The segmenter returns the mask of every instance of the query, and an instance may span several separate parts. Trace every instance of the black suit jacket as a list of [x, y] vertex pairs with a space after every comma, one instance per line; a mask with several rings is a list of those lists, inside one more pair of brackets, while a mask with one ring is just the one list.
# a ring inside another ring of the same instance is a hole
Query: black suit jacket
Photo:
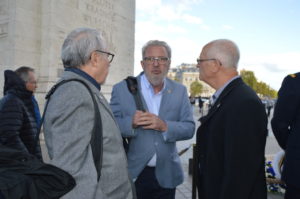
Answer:
[[287, 184], [291, 184], [300, 189], [300, 181], [299, 183], [300, 175], [300, 115], [300, 73], [287, 76], [284, 80], [278, 94], [278, 99], [274, 111], [274, 115], [271, 123], [272, 125], [273, 132], [279, 144], [285, 151], [285, 160], [283, 169], [282, 178]]
[[265, 179], [264, 154], [267, 132], [267, 116], [263, 105], [255, 92], [244, 83], [241, 78], [237, 78], [230, 83], [223, 91], [206, 116], [200, 118], [201, 124], [197, 131], [197, 141], [196, 150], [197, 156], [196, 161], [200, 163], [197, 175], [198, 179], [197, 185], [201, 199], [267, 199]]

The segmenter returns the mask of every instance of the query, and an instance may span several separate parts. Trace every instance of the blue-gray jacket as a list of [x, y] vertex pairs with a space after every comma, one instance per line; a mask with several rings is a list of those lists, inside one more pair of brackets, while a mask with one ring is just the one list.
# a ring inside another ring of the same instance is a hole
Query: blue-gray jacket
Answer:
[[[166, 79], [166, 83], [161, 102], [159, 113], [159, 117], [167, 123], [168, 127], [165, 140], [161, 132], [154, 130], [145, 130], [141, 128], [135, 129], [132, 128], [132, 120], [133, 116], [136, 111], [136, 107], [134, 99], [131, 93], [130, 93], [124, 80], [117, 84], [113, 87], [112, 96], [110, 105], [114, 115], [119, 125], [123, 137], [132, 137], [130, 143], [129, 150], [127, 155], [129, 172], [133, 180], [136, 179], [156, 152], [157, 156], [155, 174], [160, 185], [165, 188], [174, 188], [183, 182], [183, 173], [176, 146], [176, 141], [189, 139], [193, 137], [195, 128], [191, 106], [188, 99], [187, 92], [185, 87], [169, 79]], [[142, 96], [143, 104], [147, 111], [147, 106]], [[140, 90], [140, 76], [138, 76], [138, 85]]]

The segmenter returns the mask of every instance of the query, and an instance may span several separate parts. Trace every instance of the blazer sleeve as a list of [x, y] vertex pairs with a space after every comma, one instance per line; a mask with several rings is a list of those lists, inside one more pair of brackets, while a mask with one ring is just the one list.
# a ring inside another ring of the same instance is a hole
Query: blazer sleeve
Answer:
[[0, 142], [5, 145], [14, 148], [28, 153], [27, 147], [24, 144], [20, 137], [20, 131], [22, 127], [23, 123], [23, 113], [24, 109], [23, 109], [21, 104], [15, 99], [12, 97], [8, 97], [10, 98], [4, 98], [3, 104], [2, 108], [0, 112]]
[[50, 100], [45, 119], [46, 125], [44, 125], [46, 136], [45, 138], [49, 152], [50, 159], [51, 159], [50, 163], [70, 173], [74, 178], [76, 182], [76, 187], [64, 196], [63, 199], [83, 198], [88, 199], [94, 199], [96, 191], [99, 192], [97, 189], [97, 182], [96, 178], [97, 174], [94, 164], [91, 152], [90, 143], [91, 135], [94, 123], [94, 106], [88, 90], [81, 84], [77, 82], [69, 82], [59, 87], [52, 96]]
[[261, 187], [266, 183], [263, 181], [256, 181], [264, 176], [264, 154], [267, 132], [267, 118], [265, 110], [263, 106], [258, 99], [252, 99], [242, 101], [233, 107], [228, 107], [229, 114], [224, 119], [225, 126], [224, 145], [224, 170], [222, 178], [223, 179], [220, 192], [220, 199], [225, 199], [229, 198], [236, 199], [242, 198], [246, 195], [247, 196], [251, 195], [251, 192], [256, 183], [261, 183]]
[[[110, 103], [110, 106], [112, 110], [114, 116], [119, 126], [122, 137], [131, 137], [135, 136], [135, 132], [133, 128], [132, 127], [132, 119], [133, 115], [129, 114], [130, 113], [126, 114], [123, 107], [124, 100], [126, 101], [127, 97], [128, 99], [127, 93], [125, 93], [123, 89], [125, 81], [124, 80], [121, 84], [117, 84], [117, 85], [113, 87]], [[135, 104], [128, 104], [125, 106], [135, 106]], [[124, 88], [127, 89], [127, 88], [128, 87]]]
[[179, 119], [175, 121], [176, 120], [173, 120], [165, 119], [166, 124], [167, 122], [168, 129], [164, 137], [167, 142], [175, 142], [180, 140], [184, 140], [191, 139], [193, 136], [195, 132], [195, 123], [193, 117], [192, 108], [188, 98], [186, 89], [184, 86], [180, 95], [180, 98], [175, 97], [174, 99], [177, 100], [173, 103], [177, 103], [180, 108], [179, 111], [178, 116], [179, 114]]
[[290, 132], [290, 127], [292, 123], [292, 121], [294, 121], [299, 109], [300, 96], [298, 91], [299, 87], [299, 86], [296, 84], [300, 82], [289, 76], [287, 76], [283, 81], [283, 82], [278, 94], [278, 98], [274, 111], [274, 115], [271, 122], [273, 132], [281, 148], [286, 149], [287, 140]]

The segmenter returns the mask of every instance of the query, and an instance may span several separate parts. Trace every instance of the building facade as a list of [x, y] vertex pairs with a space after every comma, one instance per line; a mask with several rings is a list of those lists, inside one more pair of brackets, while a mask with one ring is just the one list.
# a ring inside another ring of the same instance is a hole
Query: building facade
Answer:
[[190, 87], [192, 83], [196, 81], [202, 84], [203, 88], [202, 87], [202, 92], [200, 95], [203, 97], [208, 97], [212, 96], [215, 91], [214, 89], [204, 82], [200, 80], [199, 79], [199, 71], [197, 67], [196, 69], [196, 64], [188, 64], [184, 63], [174, 68], [170, 68], [168, 75], [169, 78], [179, 82], [183, 84], [187, 89], [187, 90], [190, 94]]
[[111, 64], [110, 73], [105, 83], [102, 87], [102, 91], [109, 100], [110, 96], [112, 85], [129, 75], [133, 75], [134, 55], [135, 10], [135, 0], [62, 0], [28, 0], [24, 1], [16, 0], [0, 0], [0, 88], [0, 97], [2, 96], [3, 82], [3, 72], [6, 68], [14, 70], [20, 66], [26, 65], [34, 68], [38, 77], [38, 87], [36, 95], [40, 104], [44, 104], [44, 95], [59, 78], [63, 70], [63, 66], [60, 58], [61, 46], [67, 34], [72, 30], [79, 27], [86, 27], [95, 28], [101, 31], [107, 42], [109, 51], [115, 54], [115, 58]]

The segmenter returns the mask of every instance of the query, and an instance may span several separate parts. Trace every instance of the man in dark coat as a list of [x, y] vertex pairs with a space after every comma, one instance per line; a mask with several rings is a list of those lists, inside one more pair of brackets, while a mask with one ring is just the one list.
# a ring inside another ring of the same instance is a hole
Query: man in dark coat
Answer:
[[202, 115], [203, 113], [203, 105], [204, 103], [200, 95], [198, 98], [198, 101], [199, 111]]
[[2, 144], [34, 155], [41, 160], [42, 160], [40, 144], [39, 143], [35, 144], [35, 138], [38, 130], [37, 125], [38, 119], [36, 116], [35, 110], [37, 110], [37, 106], [33, 101], [33, 93], [37, 87], [35, 74], [33, 69], [29, 67], [24, 66], [19, 68], [15, 71], [7, 70], [4, 73], [5, 78], [4, 87], [4, 96], [0, 102], [0, 143]]
[[207, 115], [199, 119], [201, 123], [197, 131], [196, 156], [197, 165], [199, 168], [196, 172], [198, 181], [197, 183], [199, 198], [204, 199], [267, 199], [264, 165], [264, 154], [267, 132], [267, 116], [263, 105], [254, 91], [246, 85], [238, 74], [237, 69], [239, 58], [239, 51], [237, 46], [230, 40], [221, 39], [213, 41], [204, 46], [199, 58], [197, 60], [200, 79], [212, 86], [216, 91], [211, 100], [212, 105]]
[[300, 165], [300, 101], [300, 73], [296, 73], [288, 76], [283, 80], [282, 85], [278, 93], [278, 99], [274, 110], [274, 114], [273, 118], [271, 122], [273, 132], [279, 144], [284, 151], [285, 149], [285, 159], [283, 168], [282, 179], [287, 185], [285, 196], [286, 199], [300, 199], [300, 171], [299, 173]]

